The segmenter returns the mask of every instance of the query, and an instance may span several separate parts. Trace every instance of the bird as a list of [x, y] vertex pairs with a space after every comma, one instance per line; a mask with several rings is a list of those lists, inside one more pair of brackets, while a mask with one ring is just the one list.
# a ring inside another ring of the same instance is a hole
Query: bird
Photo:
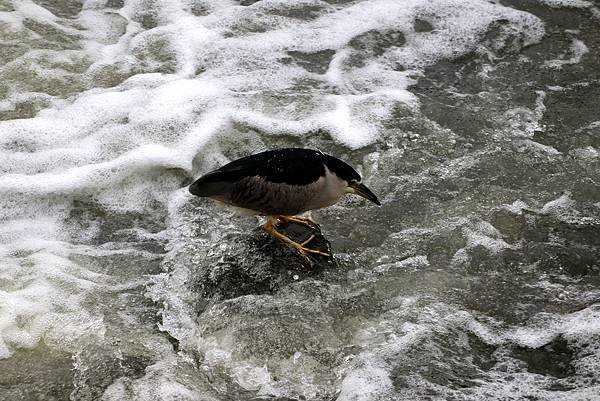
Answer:
[[310, 262], [313, 255], [332, 256], [328, 253], [306, 247], [316, 236], [312, 235], [300, 244], [275, 229], [281, 223], [294, 222], [308, 226], [317, 225], [311, 218], [297, 216], [303, 213], [333, 205], [345, 194], [356, 194], [380, 206], [381, 204], [376, 195], [365, 185], [361, 182], [361, 177], [354, 168], [342, 160], [317, 150], [301, 148], [281, 148], [258, 153], [235, 160], [201, 176], [189, 186], [189, 192], [195, 196], [209, 198], [240, 209], [245, 213], [268, 217], [263, 227], [268, 234], [289, 246]]

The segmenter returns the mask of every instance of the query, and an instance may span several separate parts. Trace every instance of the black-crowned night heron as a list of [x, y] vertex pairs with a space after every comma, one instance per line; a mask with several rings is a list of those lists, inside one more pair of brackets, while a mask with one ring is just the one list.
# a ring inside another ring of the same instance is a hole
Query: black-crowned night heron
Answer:
[[315, 150], [296, 148], [288, 148], [268, 151], [245, 157], [231, 162], [216, 170], [203, 175], [190, 186], [189, 190], [193, 195], [211, 198], [229, 205], [244, 209], [252, 214], [267, 216], [268, 220], [263, 227], [267, 233], [294, 248], [303, 256], [310, 261], [308, 254], [331, 255], [305, 246], [313, 239], [314, 235], [302, 243], [298, 243], [279, 232], [275, 228], [279, 222], [294, 222], [307, 225], [315, 224], [312, 220], [296, 215], [312, 210], [326, 207], [334, 204], [345, 194], [349, 193], [361, 196], [379, 205], [379, 199], [361, 182], [361, 177], [350, 165], [334, 157]]

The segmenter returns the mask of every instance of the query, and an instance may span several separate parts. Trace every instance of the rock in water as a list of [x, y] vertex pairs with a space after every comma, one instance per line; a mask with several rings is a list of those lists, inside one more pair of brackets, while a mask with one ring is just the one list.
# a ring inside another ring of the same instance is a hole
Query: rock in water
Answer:
[[[255, 295], [267, 293], [274, 293], [280, 288], [295, 281], [299, 281], [304, 278], [318, 276], [327, 269], [338, 268], [333, 256], [314, 255], [312, 266], [295, 250], [266, 234], [261, 228], [258, 227], [247, 233], [238, 233], [225, 237], [222, 241], [229, 243], [225, 252], [219, 252], [219, 257], [213, 263], [199, 267], [195, 275], [195, 282], [192, 289], [207, 301], [213, 301], [233, 298], [245, 295]], [[278, 231], [295, 241], [302, 242], [314, 235], [316, 236], [309, 244], [311, 249], [332, 253], [329, 241], [323, 235], [319, 227], [310, 227], [294, 222], [290, 222], [277, 226]]]

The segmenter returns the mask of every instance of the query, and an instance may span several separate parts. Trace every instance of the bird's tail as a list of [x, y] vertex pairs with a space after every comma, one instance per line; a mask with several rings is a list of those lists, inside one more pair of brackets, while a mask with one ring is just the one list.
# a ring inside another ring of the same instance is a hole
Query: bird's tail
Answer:
[[225, 196], [229, 194], [233, 183], [223, 180], [218, 171], [213, 173], [209, 173], [201, 177], [189, 186], [189, 192], [194, 195], [202, 197]]

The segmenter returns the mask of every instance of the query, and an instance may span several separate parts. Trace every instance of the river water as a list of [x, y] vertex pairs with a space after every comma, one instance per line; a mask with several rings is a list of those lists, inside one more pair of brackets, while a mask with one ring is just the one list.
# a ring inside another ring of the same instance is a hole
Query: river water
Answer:
[[[600, 400], [600, 2], [580, 0], [373, 0], [369, 1], [269, 0], [0, 0], [0, 400]], [[316, 148], [350, 162], [382, 202], [381, 208], [354, 196], [332, 207], [313, 213], [335, 253], [335, 261], [310, 267], [258, 229], [260, 222], [190, 195], [185, 188], [194, 178], [233, 159], [268, 149], [291, 146]]]

